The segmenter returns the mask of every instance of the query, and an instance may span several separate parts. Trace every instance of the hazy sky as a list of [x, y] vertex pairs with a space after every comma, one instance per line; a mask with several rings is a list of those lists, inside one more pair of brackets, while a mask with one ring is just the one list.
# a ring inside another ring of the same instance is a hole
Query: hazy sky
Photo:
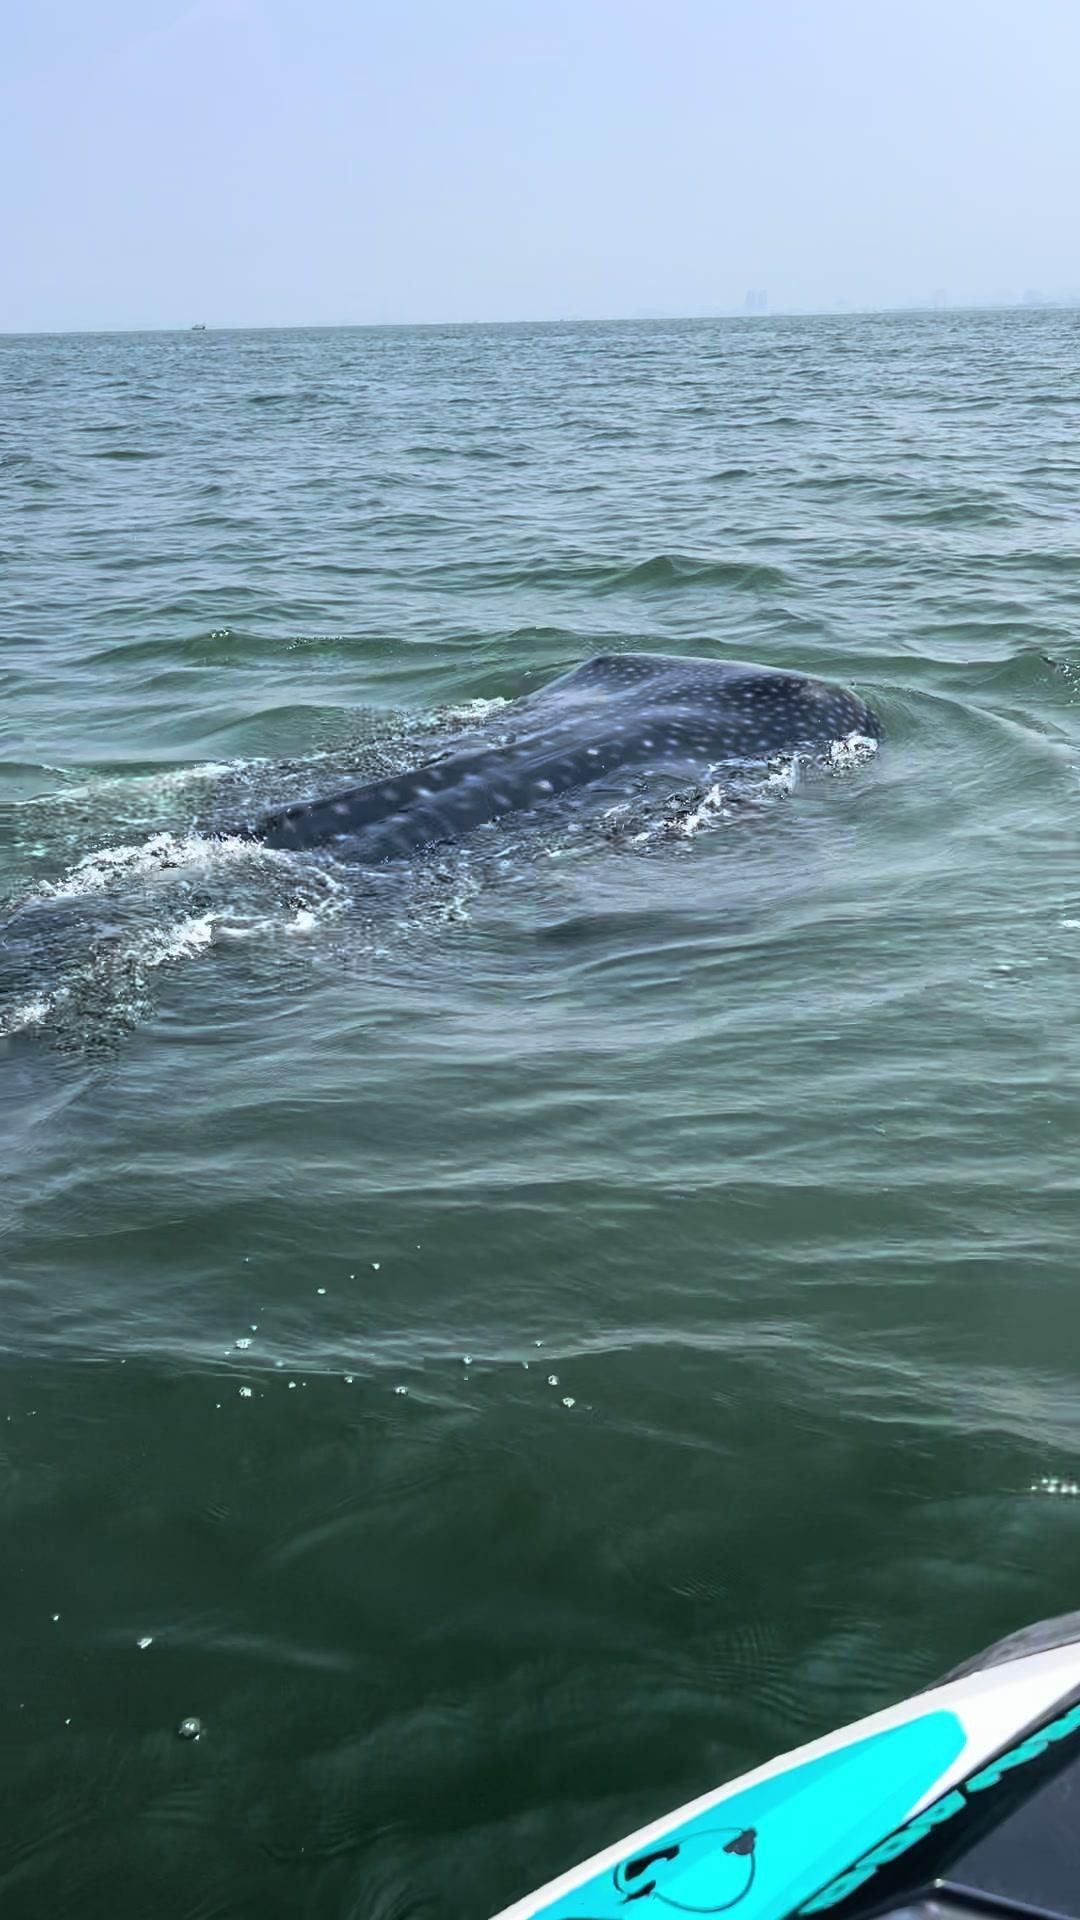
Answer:
[[0, 330], [572, 317], [715, 312], [741, 306], [748, 288], [767, 289], [771, 307], [890, 305], [945, 294], [952, 301], [1080, 292], [1080, 0], [190, 0], [7, 0], [0, 79]]

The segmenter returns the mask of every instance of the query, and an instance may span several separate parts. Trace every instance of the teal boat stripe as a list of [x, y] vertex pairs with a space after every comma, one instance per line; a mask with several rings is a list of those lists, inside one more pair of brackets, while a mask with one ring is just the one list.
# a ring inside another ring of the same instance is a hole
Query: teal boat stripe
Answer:
[[672, 1920], [675, 1915], [731, 1915], [733, 1920], [782, 1920], [862, 1854], [899, 1826], [963, 1752], [966, 1734], [957, 1714], [938, 1708], [842, 1746], [723, 1797], [698, 1814], [654, 1835], [649, 1844], [627, 1853], [614, 1868], [595, 1875], [536, 1912], [547, 1920], [627, 1920]]

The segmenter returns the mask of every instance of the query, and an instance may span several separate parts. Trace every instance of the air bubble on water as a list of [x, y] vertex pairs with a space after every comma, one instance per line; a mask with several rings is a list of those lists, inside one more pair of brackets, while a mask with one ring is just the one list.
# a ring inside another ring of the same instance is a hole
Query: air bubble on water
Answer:
[[144, 1636], [137, 1641], [137, 1647], [141, 1650], [147, 1650], [153, 1643], [153, 1636]]
[[394, 1394], [401, 1396], [406, 1396], [408, 1393], [408, 1387], [404, 1385], [396, 1385], [394, 1388]]
[[318, 1295], [322, 1296], [326, 1294], [327, 1289], [324, 1287], [318, 1287], [316, 1290]]
[[553, 1374], [548, 1377], [547, 1383], [549, 1386], [556, 1387], [559, 1385], [559, 1377]]
[[1029, 1492], [1058, 1497], [1080, 1497], [1080, 1482], [1074, 1479], [1063, 1478], [1059, 1476], [1043, 1476], [1030, 1484]]
[[354, 1375], [348, 1374], [343, 1376], [345, 1384], [351, 1385], [354, 1384]]
[[248, 1398], [252, 1397], [252, 1390], [250, 1386], [241, 1386], [239, 1389], [239, 1397]]
[[245, 1350], [251, 1348], [252, 1342], [250, 1337], [245, 1336], [237, 1338], [234, 1344], [236, 1349]]
[[562, 1402], [561, 1403], [565, 1408], [570, 1409], [574, 1407], [576, 1403], [574, 1397], [568, 1396], [562, 1398]]
[[371, 1264], [372, 1270], [378, 1272], [381, 1267], [381, 1262], [377, 1261], [373, 1261]]
[[200, 1738], [203, 1730], [201, 1721], [196, 1717], [189, 1717], [182, 1720], [177, 1727], [177, 1733], [180, 1738], [187, 1740], [195, 1741]]

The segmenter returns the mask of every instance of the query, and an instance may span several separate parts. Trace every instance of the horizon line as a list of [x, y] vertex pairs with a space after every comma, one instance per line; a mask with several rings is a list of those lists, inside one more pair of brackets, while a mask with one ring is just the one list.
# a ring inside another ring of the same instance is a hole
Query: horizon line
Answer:
[[1020, 299], [951, 302], [930, 300], [900, 302], [877, 306], [780, 306], [762, 311], [731, 308], [699, 313], [653, 313], [562, 316], [555, 318], [474, 319], [461, 320], [242, 322], [185, 322], [78, 327], [0, 328], [0, 339], [87, 337], [204, 332], [388, 331], [610, 325], [700, 324], [718, 321], [766, 322], [790, 318], [873, 318], [915, 313], [961, 315], [965, 313], [1075, 311], [1080, 307], [1080, 294], [1064, 297], [1024, 297]]

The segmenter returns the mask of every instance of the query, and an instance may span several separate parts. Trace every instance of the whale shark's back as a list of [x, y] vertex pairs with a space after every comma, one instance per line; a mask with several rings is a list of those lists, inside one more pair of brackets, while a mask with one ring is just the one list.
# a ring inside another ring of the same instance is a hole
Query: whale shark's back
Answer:
[[370, 863], [400, 857], [432, 843], [458, 837], [505, 814], [534, 808], [569, 790], [645, 769], [699, 778], [736, 763], [760, 763], [780, 754], [817, 753], [854, 733], [877, 740], [881, 723], [861, 699], [844, 689], [795, 673], [743, 664], [636, 654], [596, 656], [519, 704], [506, 742], [436, 759], [413, 771], [274, 812], [248, 831], [271, 847], [295, 849], [346, 840], [353, 857]]

